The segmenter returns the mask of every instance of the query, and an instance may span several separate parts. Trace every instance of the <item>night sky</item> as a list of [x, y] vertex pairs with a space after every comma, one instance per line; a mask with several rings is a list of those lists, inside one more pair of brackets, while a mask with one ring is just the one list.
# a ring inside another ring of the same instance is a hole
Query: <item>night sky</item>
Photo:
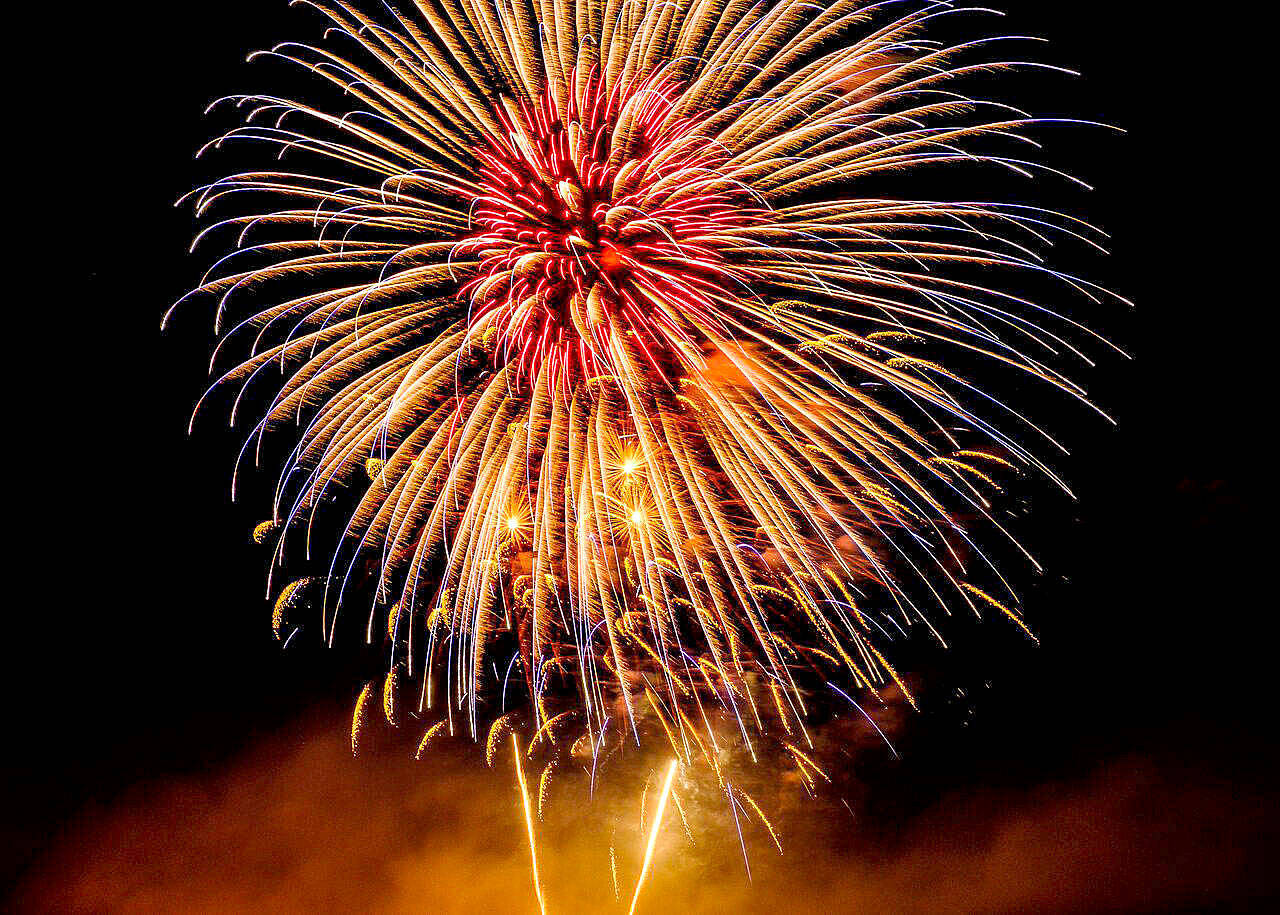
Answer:
[[[274, 1], [230, 0], [194, 6], [138, 4], [72, 28], [76, 49], [48, 50], [61, 90], [34, 133], [49, 156], [10, 180], [43, 196], [31, 231], [34, 262], [10, 266], [43, 278], [23, 306], [34, 329], [9, 341], [26, 368], [14, 395], [37, 414], [10, 447], [20, 451], [10, 528], [24, 540], [10, 574], [9, 746], [4, 765], [3, 872], [13, 908], [36, 911], [531, 911], [524, 846], [509, 773], [489, 773], [461, 748], [416, 765], [391, 741], [352, 761], [345, 729], [367, 660], [355, 646], [325, 649], [313, 633], [282, 653], [270, 630], [264, 554], [248, 537], [265, 503], [229, 500], [229, 475], [238, 441], [215, 410], [187, 437], [186, 419], [203, 386], [211, 341], [208, 311], [197, 305], [162, 337], [158, 318], [210, 262], [187, 253], [193, 217], [171, 203], [187, 188], [229, 169], [230, 159], [193, 163], [192, 155], [224, 122], [201, 117], [213, 97], [268, 87], [271, 74], [242, 58], [279, 40], [316, 38], [318, 18]], [[1274, 884], [1275, 740], [1265, 683], [1274, 665], [1258, 623], [1275, 602], [1255, 594], [1273, 562], [1265, 560], [1253, 438], [1273, 413], [1250, 404], [1241, 349], [1256, 310], [1275, 299], [1244, 294], [1245, 263], [1225, 227], [1244, 192], [1238, 163], [1227, 164], [1227, 65], [1203, 57], [1199, 23], [1167, 21], [1090, 0], [1069, 4], [1014, 3], [1000, 30], [1049, 36], [1037, 57], [1084, 73], [1036, 85], [1036, 113], [1074, 115], [1126, 127], [1127, 136], [1080, 129], [1055, 133], [1045, 156], [1098, 188], [1065, 200], [1114, 236], [1109, 259], [1068, 255], [1068, 266], [1138, 302], [1136, 312], [1105, 304], [1086, 317], [1136, 358], [1106, 357], [1076, 375], [1118, 426], [1044, 396], [1039, 411], [1073, 450], [1056, 464], [1079, 500], [1027, 486], [1034, 507], [1021, 532], [1049, 571], [1019, 580], [1039, 647], [996, 623], [958, 635], [959, 650], [921, 712], [896, 723], [900, 760], [860, 747], [843, 780], [848, 808], [835, 795], [784, 816], [784, 857], [754, 836], [749, 884], [736, 845], [672, 846], [646, 893], [650, 911], [1153, 911], [1261, 908]], [[604, 906], [608, 857], [569, 788], [547, 823], [549, 896], [562, 912]]]

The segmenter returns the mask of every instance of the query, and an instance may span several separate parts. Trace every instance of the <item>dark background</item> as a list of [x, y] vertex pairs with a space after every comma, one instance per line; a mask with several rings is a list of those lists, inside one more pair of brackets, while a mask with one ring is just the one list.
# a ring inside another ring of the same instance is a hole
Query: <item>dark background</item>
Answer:
[[[961, 712], [935, 711], [930, 727], [913, 727], [904, 762], [878, 770], [860, 841], [890, 843], [938, 798], [973, 789], [1018, 791], [1081, 777], [1116, 759], [1145, 760], [1159, 776], [1171, 826], [1152, 841], [1178, 848], [1189, 833], [1224, 850], [1233, 866], [1183, 881], [1176, 892], [1116, 900], [1119, 908], [1260, 907], [1271, 882], [1275, 749], [1266, 683], [1271, 661], [1262, 622], [1274, 611], [1259, 586], [1270, 577], [1256, 440], [1271, 424], [1246, 378], [1255, 317], [1275, 300], [1249, 292], [1249, 274], [1268, 265], [1243, 258], [1236, 215], [1255, 162], [1234, 128], [1234, 54], [1207, 43], [1199, 25], [1152, 14], [1146, 5], [1006, 3], [1012, 15], [992, 28], [1048, 36], [1037, 58], [1083, 70], [1083, 78], [1047, 82], [1036, 112], [1073, 114], [1125, 127], [1123, 138], [1089, 130], [1053, 134], [1048, 159], [1071, 167], [1098, 189], [1071, 205], [1114, 235], [1111, 258], [1081, 260], [1082, 272], [1139, 303], [1135, 312], [1108, 305], [1089, 320], [1136, 358], [1106, 358], [1077, 376], [1119, 425], [1067, 415], [1058, 426], [1074, 452], [1058, 464], [1080, 501], [1043, 497], [1028, 535], [1050, 574], [1030, 586], [1025, 605], [1041, 637], [1038, 649], [1009, 638], [973, 662], [991, 686]], [[201, 110], [215, 96], [269, 86], [269, 75], [243, 54], [288, 38], [314, 39], [319, 19], [281, 3], [232, 0], [214, 5], [135, 5], [80, 23], [82, 46], [46, 57], [54, 116], [37, 131], [43, 151], [17, 183], [39, 188], [30, 262], [10, 267], [39, 277], [10, 347], [23, 372], [15, 392], [36, 414], [10, 445], [18, 456], [10, 530], [22, 542], [10, 575], [9, 749], [2, 758], [5, 805], [0, 857], [6, 882], [26, 875], [91, 817], [166, 780], [217, 770], [308, 716], [340, 718], [358, 688], [348, 656], [306, 639], [283, 655], [270, 634], [261, 554], [248, 540], [263, 505], [229, 503], [229, 474], [237, 443], [215, 410], [188, 438], [185, 420], [203, 386], [210, 327], [199, 306], [161, 337], [158, 317], [209, 262], [185, 253], [194, 223], [176, 196], [227, 164], [193, 164], [191, 155], [214, 131]], [[1228, 803], [1192, 804], [1208, 788]]]

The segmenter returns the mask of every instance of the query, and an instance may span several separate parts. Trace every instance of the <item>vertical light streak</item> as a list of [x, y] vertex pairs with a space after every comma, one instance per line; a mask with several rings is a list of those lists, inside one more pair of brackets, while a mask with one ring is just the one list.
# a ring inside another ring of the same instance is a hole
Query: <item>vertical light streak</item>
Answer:
[[640, 874], [637, 883], [629, 911], [629, 915], [634, 914], [643, 885], [650, 868], [658, 834], [662, 821], [664, 813], [678, 765], [678, 759], [672, 759], [664, 783], [663, 789], [648, 840]]
[[541, 915], [546, 915], [546, 908], [539, 877], [534, 826], [531, 805], [526, 781], [521, 764], [521, 752], [515, 733], [511, 736], [517, 781], [519, 786], [529, 841], [531, 859], [532, 879]]

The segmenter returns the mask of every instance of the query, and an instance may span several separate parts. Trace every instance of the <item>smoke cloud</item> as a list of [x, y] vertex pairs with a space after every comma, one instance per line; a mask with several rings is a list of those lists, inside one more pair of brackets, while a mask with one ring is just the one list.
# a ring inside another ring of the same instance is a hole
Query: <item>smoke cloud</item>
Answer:
[[[472, 755], [442, 753], [419, 764], [389, 755], [352, 760], [339, 729], [327, 721], [263, 744], [215, 772], [144, 786], [107, 807], [84, 811], [17, 893], [18, 907], [35, 912], [170, 912], [174, 911], [520, 913], [536, 912], [528, 871], [528, 851], [508, 754], [490, 772]], [[1193, 788], [1153, 761], [1130, 757], [1110, 762], [1086, 778], [1015, 792], [978, 791], [950, 796], [904, 825], [900, 837], [872, 854], [847, 838], [859, 828], [853, 813], [838, 805], [803, 803], [777, 821], [786, 852], [780, 856], [759, 824], [743, 823], [753, 878], [749, 882], [726, 804], [714, 824], [689, 789], [684, 803], [695, 842], [690, 842], [673, 811], [664, 824], [651, 881], [645, 886], [639, 911], [727, 912], [952, 911], [958, 912], [1160, 910], [1208, 905], [1249, 891], [1248, 858], [1232, 838], [1242, 829], [1262, 828], [1262, 809], [1229, 785], [1200, 782]], [[602, 795], [591, 805], [569, 773], [551, 787], [547, 820], [538, 825], [543, 882], [551, 912], [625, 911], [640, 863], [639, 786], [625, 807]], [[615, 901], [609, 851], [614, 844], [621, 903]]]

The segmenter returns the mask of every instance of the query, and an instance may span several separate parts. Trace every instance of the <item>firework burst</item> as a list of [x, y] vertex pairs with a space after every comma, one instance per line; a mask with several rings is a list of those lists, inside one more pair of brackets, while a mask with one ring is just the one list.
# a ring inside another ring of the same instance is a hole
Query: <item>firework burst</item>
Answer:
[[[347, 623], [386, 647], [385, 718], [429, 717], [420, 753], [446, 727], [498, 745], [516, 707], [531, 751], [552, 746], [594, 763], [629, 735], [661, 734], [684, 764], [701, 757], [719, 775], [726, 733], [752, 758], [770, 741], [811, 782], [823, 773], [804, 750], [815, 694], [874, 697], [893, 684], [912, 697], [891, 659], [890, 632], [933, 628], [940, 607], [1005, 615], [1029, 634], [1012, 591], [975, 542], [981, 530], [1001, 532], [989, 502], [1002, 474], [1031, 469], [1058, 480], [1023, 440], [1044, 434], [956, 367], [995, 361], [1085, 401], [1058, 366], [1090, 332], [1000, 284], [1020, 272], [1099, 302], [1097, 287], [1046, 266], [1036, 251], [1065, 236], [1097, 245], [1093, 228], [1053, 211], [1015, 204], [888, 197], [875, 190], [886, 175], [975, 165], [1027, 176], [1049, 171], [1018, 156], [1037, 120], [965, 88], [1026, 64], [1004, 55], [1013, 38], [933, 43], [930, 25], [964, 11], [946, 3], [540, 0], [427, 0], [368, 15], [353, 3], [315, 1], [330, 26], [323, 47], [289, 43], [259, 54], [300, 66], [332, 106], [270, 95], [231, 97], [248, 116], [215, 145], [245, 140], [276, 147], [278, 165], [228, 176], [192, 193], [210, 233], [237, 242], [187, 298], [214, 302], [222, 352], [248, 352], [213, 385], [249, 398], [270, 399], [247, 439], [242, 459], [275, 427], [297, 430], [270, 518], [253, 535], [274, 545], [276, 566], [309, 539], [314, 515], [336, 493], [354, 493], [350, 519], [314, 575], [283, 587], [273, 624], [283, 639], [311, 601], [329, 639]], [[354, 730], [377, 711], [372, 683], [358, 701]]]

